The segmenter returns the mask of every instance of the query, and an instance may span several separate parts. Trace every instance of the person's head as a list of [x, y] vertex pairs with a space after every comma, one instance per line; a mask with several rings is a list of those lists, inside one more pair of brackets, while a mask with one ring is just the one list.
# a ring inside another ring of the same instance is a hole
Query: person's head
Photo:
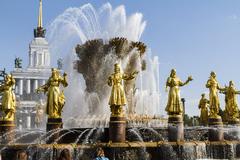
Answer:
[[204, 93], [200, 95], [202, 96], [200, 97], [205, 98], [205, 94]]
[[71, 155], [69, 150], [67, 149], [63, 149], [60, 154], [59, 159], [60, 160], [71, 160]]
[[28, 159], [28, 155], [27, 155], [26, 151], [21, 150], [21, 152], [20, 150], [17, 154], [17, 160], [27, 160]]
[[101, 148], [97, 148], [97, 157], [104, 157], [105, 155], [104, 154], [104, 150], [100, 147]]
[[170, 77], [174, 78], [175, 76], [176, 78], [176, 69], [172, 69], [170, 75]]
[[210, 74], [211, 77], [216, 78], [216, 73], [212, 71]]
[[117, 62], [114, 66], [114, 72], [116, 73], [120, 73], [120, 66]]

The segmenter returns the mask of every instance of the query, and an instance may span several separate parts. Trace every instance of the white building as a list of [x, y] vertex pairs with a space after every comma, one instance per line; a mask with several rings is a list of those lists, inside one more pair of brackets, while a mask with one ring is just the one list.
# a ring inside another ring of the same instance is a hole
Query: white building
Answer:
[[29, 63], [27, 68], [16, 68], [11, 72], [16, 80], [15, 93], [18, 98], [19, 102], [17, 106], [17, 120], [18, 126], [22, 126], [24, 128], [33, 128], [35, 125], [35, 116], [36, 106], [40, 101], [46, 97], [42, 94], [37, 94], [36, 89], [47, 81], [51, 73], [50, 58], [49, 48], [48, 43], [45, 38], [45, 30], [42, 25], [42, 0], [40, 0], [39, 12], [38, 21], [38, 27], [34, 31], [34, 39], [30, 42], [29, 47]]

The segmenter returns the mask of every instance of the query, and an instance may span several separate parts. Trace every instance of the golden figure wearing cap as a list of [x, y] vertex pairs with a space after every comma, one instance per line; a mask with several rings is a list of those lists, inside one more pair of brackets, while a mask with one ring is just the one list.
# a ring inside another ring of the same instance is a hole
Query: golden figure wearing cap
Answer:
[[219, 84], [216, 79], [216, 75], [215, 72], [211, 72], [210, 75], [210, 76], [207, 82], [206, 87], [209, 88], [209, 99], [210, 103], [209, 105], [210, 113], [209, 117], [212, 118], [222, 118], [217, 114], [219, 113], [220, 101], [219, 103], [218, 91], [221, 91], [222, 89], [219, 85]]
[[3, 93], [2, 98], [2, 106], [1, 108], [5, 115], [3, 118], [3, 120], [10, 121], [14, 121], [16, 106], [16, 102], [15, 93], [13, 91], [13, 87], [15, 84], [15, 79], [11, 76], [13, 75], [7, 74], [4, 80], [4, 82], [0, 87], [0, 92]]
[[167, 111], [168, 115], [181, 115], [183, 111], [182, 103], [181, 102], [180, 91], [180, 87], [181, 87], [187, 84], [191, 81], [193, 80], [191, 76], [189, 76], [187, 80], [184, 82], [183, 82], [178, 78], [176, 74], [176, 70], [174, 69], [172, 69], [170, 75], [167, 80], [166, 85], [166, 91], [168, 87], [170, 88], [168, 96], [168, 100], [167, 105], [165, 110]]
[[46, 84], [38, 88], [37, 91], [38, 93], [41, 92], [47, 93], [47, 97], [46, 114], [47, 114], [49, 118], [61, 118], [61, 114], [63, 107], [65, 103], [65, 97], [63, 91], [60, 91], [60, 84], [62, 84], [64, 88], [68, 86], [67, 79], [67, 74], [65, 73], [64, 72], [63, 77], [60, 75], [59, 70], [55, 69], [52, 69], [52, 74], [50, 78], [48, 80]]
[[203, 125], [207, 125], [208, 123], [208, 107], [209, 101], [206, 97], [205, 99], [205, 94], [203, 94], [202, 93], [201, 98], [199, 102], [199, 106], [198, 106], [201, 112], [200, 117], [200, 123]]
[[240, 91], [237, 91], [235, 88], [233, 81], [230, 81], [229, 84], [229, 86], [227, 86], [223, 89], [221, 90], [223, 91], [219, 92], [225, 94], [225, 101], [226, 103], [225, 110], [226, 115], [227, 113], [228, 121], [230, 120], [233, 121], [240, 121], [238, 120], [239, 114], [237, 100], [237, 96], [235, 95], [240, 94]]
[[111, 116], [123, 116], [123, 110], [122, 106], [126, 105], [126, 99], [125, 94], [122, 83], [123, 83], [123, 80], [131, 80], [135, 78], [138, 72], [136, 71], [130, 74], [121, 73], [120, 66], [119, 64], [115, 64], [114, 67], [114, 72], [110, 77], [109, 75], [108, 81], [108, 85], [111, 86], [112, 86], [111, 96], [110, 97], [109, 104], [111, 108]]

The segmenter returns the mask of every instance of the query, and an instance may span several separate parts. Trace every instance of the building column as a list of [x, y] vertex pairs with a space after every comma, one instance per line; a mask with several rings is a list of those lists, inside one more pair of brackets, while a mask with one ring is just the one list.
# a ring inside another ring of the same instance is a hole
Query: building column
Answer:
[[23, 79], [20, 79], [19, 82], [19, 95], [23, 95]]
[[38, 66], [39, 64], [39, 58], [38, 60], [39, 57], [37, 53], [35, 55], [36, 57], [35, 58], [36, 62], [35, 60], [35, 66]]
[[41, 80], [41, 86], [45, 85], [46, 81], [47, 80]]
[[27, 94], [30, 94], [31, 92], [31, 82], [29, 78], [27, 81], [27, 87], [26, 85], [27, 89]]
[[31, 52], [29, 55], [29, 66], [32, 67], [33, 65], [33, 54]]
[[38, 89], [38, 80], [36, 80], [38, 79], [34, 80], [34, 90]]
[[18, 89], [19, 85], [18, 82], [19, 84], [18, 79], [15, 78], [16, 84], [15, 85], [15, 89], [14, 87], [15, 91], [15, 94], [18, 94]]
[[30, 129], [31, 127], [31, 115], [30, 117], [29, 113], [26, 114], [28, 114], [26, 118], [26, 128]]
[[45, 66], [44, 53], [42, 53], [42, 58], [41, 56], [42, 60], [42, 66]]

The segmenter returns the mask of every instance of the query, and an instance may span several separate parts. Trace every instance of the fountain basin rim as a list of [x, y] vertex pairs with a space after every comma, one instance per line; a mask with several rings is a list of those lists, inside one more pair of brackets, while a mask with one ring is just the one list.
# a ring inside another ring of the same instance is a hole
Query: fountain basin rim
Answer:
[[20, 148], [27, 148], [31, 145], [31, 147], [44, 148], [64, 148], [68, 147], [77, 148], [92, 148], [101, 147], [120, 148], [137, 148], [142, 147], [153, 148], [162, 146], [166, 145], [177, 146], [190, 145], [194, 146], [201, 145], [226, 145], [235, 144], [240, 145], [240, 141], [228, 141], [224, 140], [224, 141], [192, 141], [172, 142], [163, 141], [155, 142], [142, 142], [138, 141], [134, 142], [112, 143], [100, 143], [102, 142], [91, 144], [49, 144], [17, 144], [5, 145], [1, 144], [0, 147], [13, 148], [15, 149]]

